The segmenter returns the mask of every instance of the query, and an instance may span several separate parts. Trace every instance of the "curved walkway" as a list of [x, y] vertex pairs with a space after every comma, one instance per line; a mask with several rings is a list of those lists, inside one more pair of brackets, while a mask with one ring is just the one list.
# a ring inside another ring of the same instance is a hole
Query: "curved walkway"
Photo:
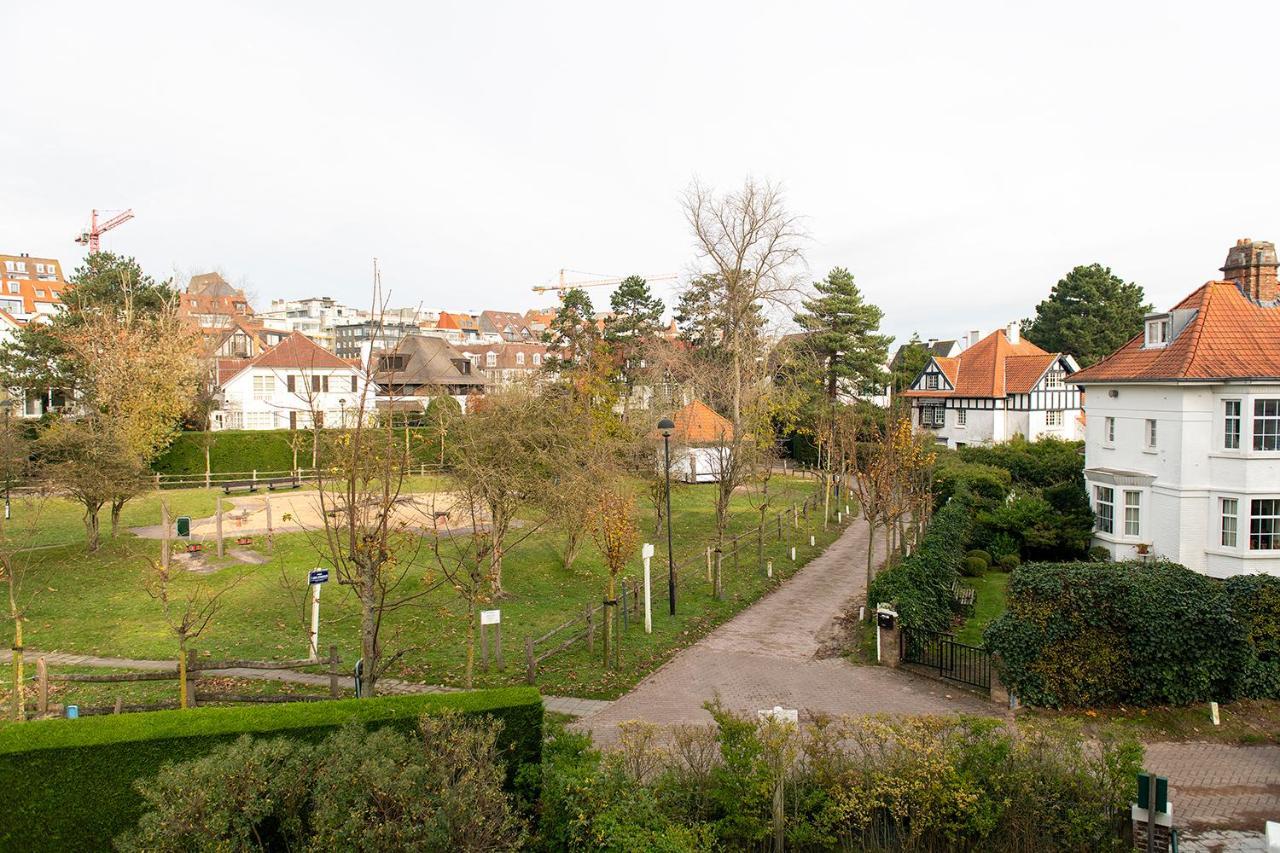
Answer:
[[[928, 714], [962, 713], [996, 715], [997, 707], [962, 690], [879, 666], [859, 666], [825, 652], [840, 633], [840, 617], [865, 599], [865, 569], [868, 529], [865, 521], [857, 520], [821, 555], [806, 565], [780, 588], [680, 653], [623, 697], [577, 723], [602, 743], [612, 740], [619, 722], [636, 719], [662, 724], [711, 722], [703, 704], [718, 696], [727, 709], [748, 714], [776, 706], [799, 709], [802, 714], [858, 715], [875, 713]], [[883, 543], [877, 543], [877, 559], [883, 559]]]

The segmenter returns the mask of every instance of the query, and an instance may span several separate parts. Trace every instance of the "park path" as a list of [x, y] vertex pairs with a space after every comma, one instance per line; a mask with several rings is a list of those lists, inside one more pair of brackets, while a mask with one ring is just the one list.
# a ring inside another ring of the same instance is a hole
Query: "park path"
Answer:
[[[33, 666], [36, 659], [43, 657], [48, 665], [156, 671], [172, 670], [177, 666], [174, 661], [89, 656], [70, 653], [44, 652], [28, 649], [23, 653], [28, 666]], [[300, 684], [327, 688], [329, 684], [328, 673], [306, 672], [288, 669], [255, 669], [234, 667], [222, 669], [202, 670], [203, 673], [219, 676]], [[544, 707], [550, 711], [576, 716], [593, 713], [609, 703], [605, 701], [567, 697], [543, 696]], [[460, 688], [425, 684], [384, 677], [377, 682], [380, 694], [394, 695], [459, 692]], [[10, 662], [12, 652], [4, 648], [0, 653], [0, 663]], [[342, 679], [344, 688], [352, 688], [350, 672], [343, 672]]]
[[[679, 654], [621, 698], [577, 722], [601, 743], [613, 740], [619, 722], [638, 719], [660, 724], [711, 722], [711, 717], [702, 705], [718, 696], [725, 709], [747, 714], [776, 706], [798, 709], [803, 714], [857, 715], [874, 713], [921, 714], [961, 713], [995, 715], [997, 707], [960, 689], [883, 667], [854, 665], [838, 655], [842, 616], [865, 599], [865, 572], [868, 526], [857, 518], [835, 542], [779, 588]], [[877, 542], [877, 559], [883, 559], [883, 542]]]

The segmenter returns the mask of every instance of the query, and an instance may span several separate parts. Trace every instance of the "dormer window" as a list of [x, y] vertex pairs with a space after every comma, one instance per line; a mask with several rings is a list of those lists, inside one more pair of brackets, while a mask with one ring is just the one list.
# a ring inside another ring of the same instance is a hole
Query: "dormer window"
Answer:
[[1059, 390], [1065, 387], [1064, 377], [1065, 375], [1064, 371], [1055, 367], [1046, 374], [1044, 386], [1047, 390]]
[[1168, 314], [1147, 319], [1146, 324], [1145, 346], [1149, 348], [1165, 347], [1171, 339], [1171, 320]]
[[935, 373], [928, 373], [925, 378], [925, 384], [926, 390], [939, 390], [939, 376]]

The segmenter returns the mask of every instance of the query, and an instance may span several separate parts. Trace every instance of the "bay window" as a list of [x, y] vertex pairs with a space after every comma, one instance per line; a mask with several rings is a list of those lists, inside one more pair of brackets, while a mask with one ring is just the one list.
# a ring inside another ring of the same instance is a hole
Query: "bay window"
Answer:
[[1280, 399], [1259, 399], [1254, 401], [1254, 413], [1252, 427], [1253, 431], [1252, 446], [1254, 450], [1265, 451], [1271, 451], [1280, 450]]
[[1139, 536], [1141, 529], [1140, 517], [1141, 503], [1141, 492], [1126, 490], [1124, 494], [1125, 509], [1124, 522], [1124, 535], [1129, 536]]
[[1280, 498], [1251, 499], [1250, 518], [1250, 531], [1249, 546], [1250, 550], [1275, 550], [1280, 547]]
[[1105, 533], [1114, 533], [1114, 488], [1102, 486], [1095, 486], [1095, 513], [1096, 529]]
[[1241, 433], [1241, 400], [1226, 400], [1224, 404], [1224, 449], [1239, 449]]
[[1238, 498], [1221, 498], [1220, 503], [1220, 511], [1221, 520], [1220, 527], [1220, 544], [1224, 547], [1236, 548], [1238, 544]]

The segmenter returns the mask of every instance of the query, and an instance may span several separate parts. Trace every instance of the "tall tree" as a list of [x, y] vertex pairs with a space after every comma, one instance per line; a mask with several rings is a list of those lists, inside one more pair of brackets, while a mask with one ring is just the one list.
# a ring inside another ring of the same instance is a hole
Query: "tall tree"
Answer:
[[604, 336], [619, 362], [622, 378], [629, 392], [633, 387], [646, 351], [652, 340], [661, 331], [661, 318], [664, 308], [663, 301], [653, 295], [645, 279], [639, 276], [628, 276], [610, 297], [611, 316], [605, 321]]
[[798, 220], [787, 209], [779, 186], [748, 179], [741, 190], [721, 195], [695, 181], [685, 193], [683, 204], [705, 274], [690, 286], [704, 288], [706, 303], [718, 319], [722, 347], [730, 366], [728, 386], [729, 416], [736, 430], [742, 425], [744, 399], [750, 364], [764, 355], [760, 333], [762, 308], [785, 305], [798, 288], [794, 268], [804, 260], [800, 246], [805, 237]]
[[588, 293], [580, 288], [571, 288], [565, 292], [554, 317], [544, 335], [544, 339], [551, 349], [547, 359], [549, 369], [560, 372], [573, 369], [587, 363], [593, 354], [599, 335], [594, 316], [594, 309]]
[[1055, 285], [1049, 297], [1037, 305], [1035, 317], [1022, 322], [1022, 332], [1028, 340], [1051, 352], [1064, 352], [1073, 355], [1082, 367], [1091, 365], [1117, 349], [1142, 330], [1143, 316], [1152, 310], [1140, 285], [1122, 280], [1108, 268], [1096, 263], [1086, 266], [1077, 266]]
[[843, 390], [855, 395], [877, 393], [884, 383], [885, 373], [884, 369], [890, 337], [878, 333], [883, 311], [875, 305], [866, 302], [851, 273], [841, 266], [830, 271], [825, 279], [814, 283], [817, 297], [802, 301], [803, 311], [795, 317], [797, 323], [809, 333], [806, 340], [807, 349], [822, 363], [824, 388], [827, 398], [836, 400]]
[[895, 392], [908, 389], [930, 360], [930, 353], [928, 348], [917, 332], [913, 332], [912, 337], [899, 348], [890, 366], [892, 387]]

